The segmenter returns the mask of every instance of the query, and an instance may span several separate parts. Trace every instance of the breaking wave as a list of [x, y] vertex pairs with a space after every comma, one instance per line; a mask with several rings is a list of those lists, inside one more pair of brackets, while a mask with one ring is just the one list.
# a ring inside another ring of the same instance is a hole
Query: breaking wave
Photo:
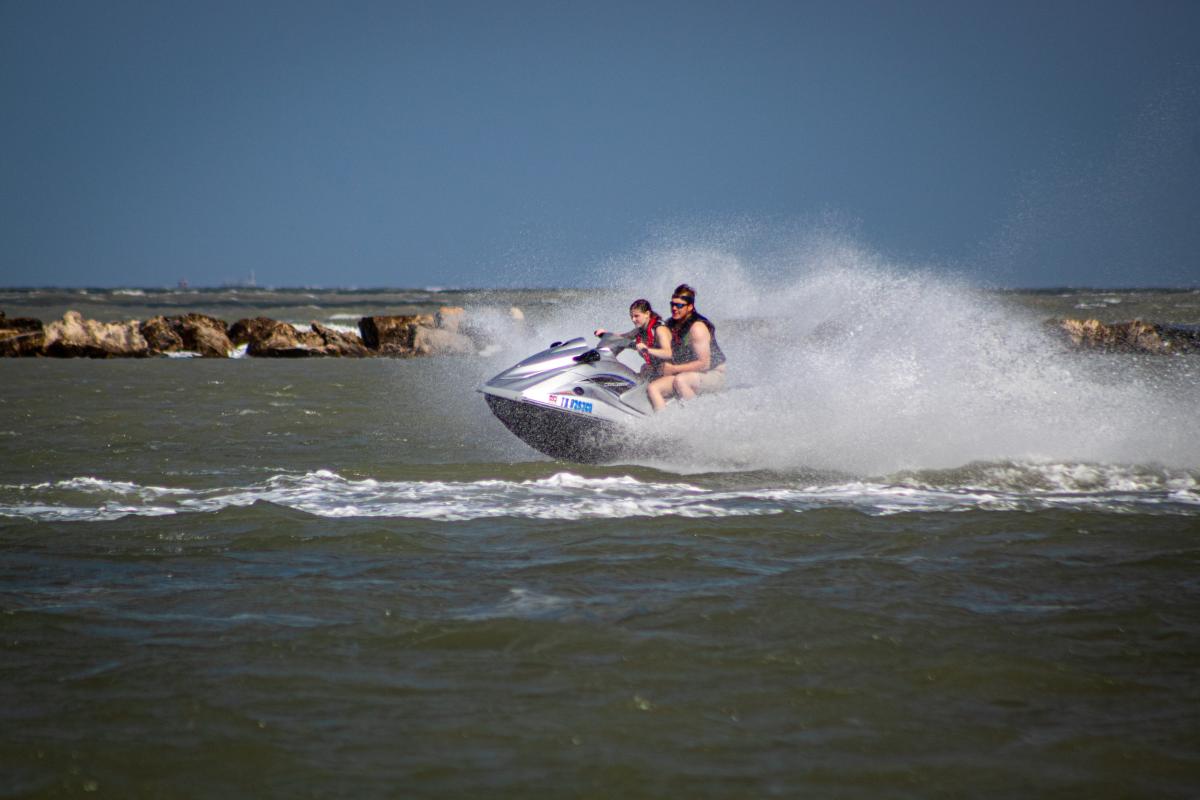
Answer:
[[885, 480], [844, 480], [820, 481], [774, 478], [761, 486], [704, 486], [704, 482], [652, 481], [627, 476], [585, 477], [567, 471], [532, 480], [420, 481], [352, 480], [326, 470], [274, 477], [248, 486], [205, 489], [163, 487], [85, 477], [49, 483], [0, 487], [1, 516], [46, 521], [104, 521], [123, 517], [212, 513], [227, 508], [267, 503], [329, 518], [382, 517], [450, 522], [499, 517], [563, 521], [642, 517], [710, 518], [795, 513], [834, 508], [875, 515], [916, 512], [1072, 509], [1139, 513], [1200, 514], [1200, 472], [1081, 464], [1017, 464], [974, 465], [966, 470], [898, 475]]

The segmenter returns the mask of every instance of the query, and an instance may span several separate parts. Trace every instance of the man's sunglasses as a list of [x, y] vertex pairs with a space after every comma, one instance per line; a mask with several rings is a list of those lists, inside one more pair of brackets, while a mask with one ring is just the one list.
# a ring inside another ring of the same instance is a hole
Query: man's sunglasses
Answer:
[[673, 309], [680, 309], [684, 308], [690, 304], [690, 302], [671, 301], [669, 306]]

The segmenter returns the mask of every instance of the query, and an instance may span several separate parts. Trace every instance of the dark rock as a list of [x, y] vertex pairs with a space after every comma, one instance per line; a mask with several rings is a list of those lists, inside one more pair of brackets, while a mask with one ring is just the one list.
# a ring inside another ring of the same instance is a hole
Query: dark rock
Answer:
[[372, 355], [371, 351], [366, 348], [358, 337], [326, 327], [314, 321], [311, 325], [312, 332], [318, 335], [323, 342], [322, 348], [324, 356], [363, 357]]
[[8, 318], [0, 311], [0, 357], [42, 356], [45, 343], [45, 331], [41, 321], [33, 318]]
[[360, 318], [359, 325], [362, 341], [365, 347], [383, 354], [396, 355], [412, 355], [414, 338], [418, 327], [434, 327], [435, 317], [429, 314], [414, 315], [376, 316]]
[[264, 317], [246, 318], [237, 321], [228, 327], [227, 335], [235, 347], [247, 345], [252, 341], [264, 339], [274, 327], [280, 323], [272, 319]]
[[195, 352], [204, 357], [228, 357], [234, 348], [226, 332], [226, 326], [223, 320], [197, 313], [190, 313], [185, 315], [169, 317], [157, 316], [141, 324], [141, 333], [146, 340], [151, 354], [158, 354], [174, 352]]
[[168, 318], [160, 315], [143, 322], [140, 330], [148, 345], [151, 354], [159, 354], [184, 351], [185, 349], [182, 337]]
[[293, 325], [262, 317], [240, 320], [230, 327], [230, 335], [234, 342], [247, 345], [247, 355], [255, 357], [288, 358], [320, 356], [329, 354], [324, 350], [325, 340], [315, 331], [298, 331]]
[[199, 313], [189, 313], [179, 318], [180, 333], [186, 350], [200, 353], [202, 357], [229, 357], [234, 347], [227, 334], [226, 324], [223, 320]]

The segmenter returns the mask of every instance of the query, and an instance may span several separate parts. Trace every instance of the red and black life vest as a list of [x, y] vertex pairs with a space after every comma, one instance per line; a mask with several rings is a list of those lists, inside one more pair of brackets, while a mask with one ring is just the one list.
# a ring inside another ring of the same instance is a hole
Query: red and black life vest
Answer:
[[[664, 324], [657, 314], [650, 312], [649, 319], [645, 328], [638, 328], [634, 343], [644, 343], [649, 350], [658, 347], [656, 329]], [[641, 352], [646, 364], [650, 369], [657, 370], [663, 359], [655, 358], [648, 352]]]

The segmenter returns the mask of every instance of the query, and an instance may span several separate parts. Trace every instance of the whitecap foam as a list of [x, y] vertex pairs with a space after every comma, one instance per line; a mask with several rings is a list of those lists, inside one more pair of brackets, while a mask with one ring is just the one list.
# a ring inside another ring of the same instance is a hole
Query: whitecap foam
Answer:
[[132, 515], [143, 516], [161, 516], [177, 513], [174, 503], [166, 498], [187, 496], [192, 493], [187, 489], [142, 485], [121, 481], [111, 481], [86, 476], [60, 481], [29, 485], [0, 487], [0, 498], [6, 498], [12, 492], [19, 498], [31, 496], [28, 501], [11, 504], [0, 499], [0, 515], [46, 521], [104, 521]]
[[1091, 463], [1026, 462], [972, 465], [949, 473], [948, 477], [942, 478], [936, 473], [919, 473], [907, 477], [916, 484], [923, 486], [937, 485], [949, 481], [955, 484], [968, 484], [988, 489], [1014, 493], [1029, 492], [1037, 495], [1072, 494], [1102, 495], [1122, 492], [1139, 494], [1173, 492], [1194, 493], [1200, 490], [1200, 473], [1187, 470], [1149, 466]]
[[1064, 508], [1116, 512], [1191, 514], [1200, 513], [1200, 492], [1195, 475], [1154, 473], [1114, 469], [1107, 478], [1103, 469], [1073, 465], [1041, 465], [1045, 475], [1064, 475], [1057, 484], [1030, 486], [1025, 474], [1013, 479], [1011, 466], [997, 468], [991, 481], [986, 468], [973, 474], [985, 478], [960, 485], [941, 485], [917, 478], [900, 481], [848, 481], [826, 484], [712, 490], [684, 482], [646, 481], [627, 476], [587, 477], [566, 471], [534, 480], [406, 481], [352, 480], [327, 470], [298, 474], [281, 474], [248, 486], [205, 489], [149, 486], [90, 477], [21, 486], [0, 486], [0, 515], [27, 519], [101, 521], [127, 516], [156, 516], [184, 513], [208, 513], [265, 502], [328, 518], [385, 518], [457, 521], [507, 517], [565, 521], [668, 517], [696, 519], [793, 513], [832, 508], [850, 509], [873, 516], [919, 512], [1033, 510]]
[[357, 325], [353, 325], [331, 322], [325, 323], [325, 327], [344, 334], [353, 336], [357, 338], [361, 338], [361, 332]]

